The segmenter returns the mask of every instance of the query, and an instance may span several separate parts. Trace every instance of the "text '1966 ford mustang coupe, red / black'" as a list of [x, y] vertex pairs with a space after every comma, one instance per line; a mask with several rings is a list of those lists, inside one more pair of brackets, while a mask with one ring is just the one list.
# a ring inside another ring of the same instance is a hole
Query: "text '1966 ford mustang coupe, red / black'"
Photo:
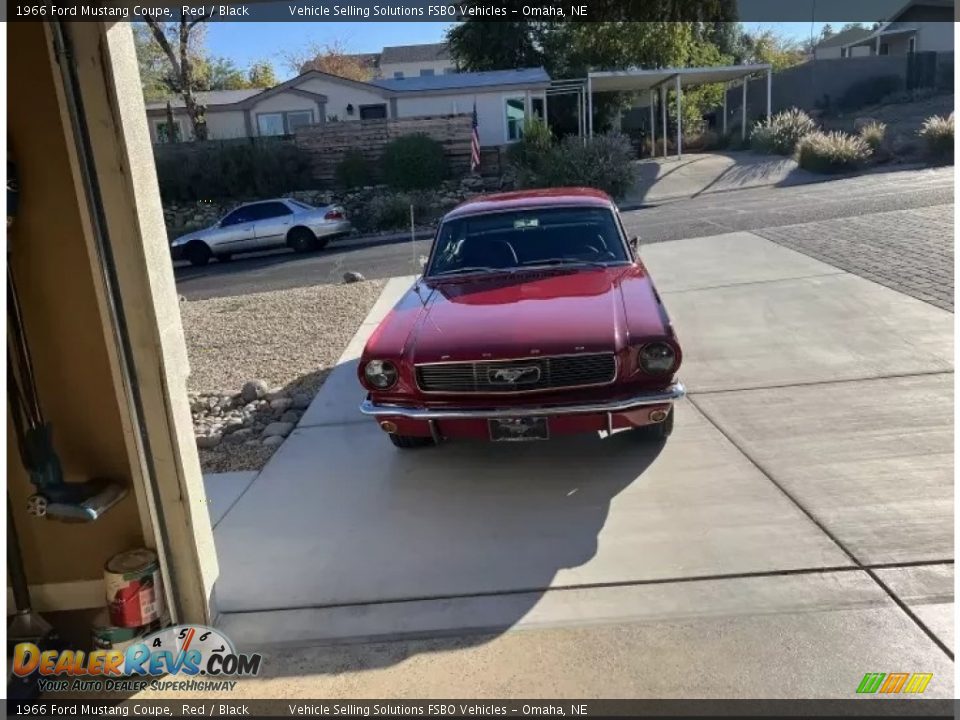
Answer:
[[666, 439], [673, 427], [673, 402], [684, 395], [683, 384], [674, 378], [681, 361], [681, 349], [663, 304], [634, 244], [627, 240], [616, 206], [606, 194], [592, 189], [568, 188], [505, 193], [475, 198], [450, 211], [440, 223], [424, 272], [372, 334], [359, 360], [358, 375], [368, 395], [360, 411], [375, 418], [397, 447], [408, 448], [433, 444], [447, 438], [479, 438], [497, 441], [540, 440], [559, 435], [635, 428], [648, 437]]

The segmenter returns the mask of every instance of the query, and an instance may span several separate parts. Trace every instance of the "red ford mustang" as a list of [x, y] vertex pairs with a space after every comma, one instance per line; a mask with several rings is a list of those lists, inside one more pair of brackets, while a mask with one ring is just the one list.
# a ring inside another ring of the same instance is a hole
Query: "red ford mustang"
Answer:
[[564, 434], [638, 428], [646, 435], [664, 440], [673, 427], [672, 402], [684, 395], [683, 384], [674, 379], [681, 362], [681, 348], [654, 284], [625, 234], [616, 206], [606, 194], [593, 189], [575, 188], [504, 193], [476, 198], [455, 208], [441, 221], [424, 273], [372, 334], [361, 357], [357, 374], [368, 394], [360, 410], [376, 418], [395, 446], [407, 448], [433, 444], [447, 438], [473, 437], [499, 441], [538, 440]]

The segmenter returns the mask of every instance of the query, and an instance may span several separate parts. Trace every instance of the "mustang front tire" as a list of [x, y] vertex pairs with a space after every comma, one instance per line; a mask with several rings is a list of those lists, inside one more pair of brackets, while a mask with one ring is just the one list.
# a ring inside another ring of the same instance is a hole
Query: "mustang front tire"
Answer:
[[429, 437], [409, 436], [398, 435], [391, 433], [389, 437], [392, 443], [398, 448], [407, 449], [419, 448], [434, 445], [433, 439]]

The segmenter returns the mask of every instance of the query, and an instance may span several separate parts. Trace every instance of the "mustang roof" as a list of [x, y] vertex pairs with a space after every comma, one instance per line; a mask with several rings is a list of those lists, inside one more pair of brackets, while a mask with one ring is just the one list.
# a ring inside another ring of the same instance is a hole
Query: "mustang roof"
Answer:
[[445, 219], [449, 219], [482, 213], [527, 208], [572, 205], [595, 207], [612, 207], [613, 200], [604, 192], [591, 188], [576, 187], [574, 188], [554, 188], [516, 191], [479, 196], [466, 201], [453, 209], [447, 214]]

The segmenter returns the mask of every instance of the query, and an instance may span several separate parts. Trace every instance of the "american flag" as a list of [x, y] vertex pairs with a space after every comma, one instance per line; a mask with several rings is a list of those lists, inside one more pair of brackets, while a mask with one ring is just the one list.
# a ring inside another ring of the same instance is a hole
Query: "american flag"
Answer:
[[471, 146], [471, 172], [476, 172], [480, 166], [480, 147], [478, 131], [478, 118], [477, 113], [476, 104], [474, 101], [472, 119]]

